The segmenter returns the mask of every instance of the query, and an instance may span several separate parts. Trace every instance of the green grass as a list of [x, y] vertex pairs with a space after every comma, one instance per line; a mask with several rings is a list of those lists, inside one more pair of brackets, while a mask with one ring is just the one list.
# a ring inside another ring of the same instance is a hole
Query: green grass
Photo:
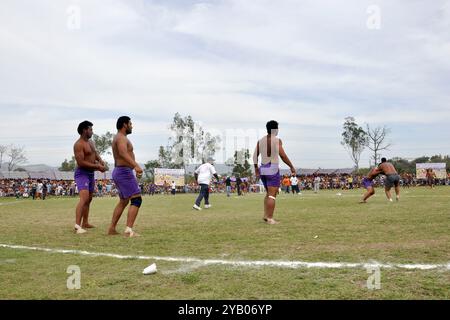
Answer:
[[[280, 195], [275, 216], [281, 223], [273, 227], [262, 223], [262, 196], [256, 195], [228, 199], [223, 195], [211, 195], [213, 209], [196, 212], [191, 209], [195, 195], [186, 195], [145, 197], [136, 226], [142, 238], [128, 239], [121, 236], [109, 237], [105, 235], [117, 198], [94, 199], [91, 208], [91, 222], [98, 227], [81, 237], [71, 233], [77, 199], [51, 199], [43, 201], [0, 199], [0, 243], [60, 249], [72, 249], [128, 255], [187, 257], [204, 259], [239, 260], [298, 260], [310, 262], [346, 262], [419, 263], [446, 264], [450, 262], [450, 188], [443, 187], [432, 190], [422, 188], [404, 189], [400, 203], [388, 203], [381, 189], [365, 206], [358, 203], [362, 190], [344, 191], [341, 197], [336, 196], [336, 192], [321, 192], [318, 196], [308, 191], [302, 196]], [[381, 269], [381, 290], [370, 291], [366, 286], [368, 275], [365, 269], [288, 269], [272, 267], [249, 268], [220, 265], [202, 266], [178, 262], [156, 261], [159, 273], [143, 277], [142, 270], [154, 261], [131, 259], [121, 260], [105, 257], [95, 257], [0, 248], [0, 299], [450, 299], [450, 270], [429, 270]], [[68, 290], [65, 284], [69, 275], [66, 271], [69, 265], [78, 265], [81, 269], [81, 290]], [[124, 216], [118, 230], [124, 230]]]

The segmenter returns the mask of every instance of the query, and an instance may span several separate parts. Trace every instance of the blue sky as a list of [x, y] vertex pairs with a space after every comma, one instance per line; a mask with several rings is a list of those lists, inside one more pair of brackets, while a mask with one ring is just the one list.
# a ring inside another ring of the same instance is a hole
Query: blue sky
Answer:
[[[113, 131], [117, 116], [129, 114], [135, 122], [135, 133], [130, 137], [134, 143], [138, 160], [142, 162], [155, 158], [160, 144], [166, 145], [169, 135], [168, 126], [175, 112], [190, 114], [206, 128], [218, 133], [242, 131], [255, 133], [252, 142], [263, 131], [266, 120], [277, 119], [281, 126], [280, 135], [293, 162], [299, 167], [351, 167], [352, 162], [339, 142], [342, 124], [346, 116], [353, 115], [360, 124], [385, 125], [391, 128], [390, 139], [394, 146], [383, 155], [412, 158], [427, 154], [450, 154], [450, 126], [450, 1], [378, 1], [350, 0], [343, 2], [329, 0], [313, 1], [224, 0], [208, 1], [78, 0], [64, 1], [41, 0], [35, 1], [3, 0], [0, 12], [0, 144], [17, 144], [25, 146], [29, 163], [60, 164], [63, 159], [71, 157], [77, 124], [86, 119], [92, 120], [96, 133]], [[370, 5], [376, 5], [379, 10], [379, 28], [369, 28], [367, 22], [374, 17]], [[368, 166], [369, 152], [362, 155], [361, 166]], [[219, 154], [218, 160], [231, 156]]]

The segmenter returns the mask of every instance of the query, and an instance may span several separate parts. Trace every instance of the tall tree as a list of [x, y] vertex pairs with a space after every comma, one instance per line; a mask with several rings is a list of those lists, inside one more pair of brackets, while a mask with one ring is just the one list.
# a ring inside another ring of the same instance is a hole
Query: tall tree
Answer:
[[234, 175], [239, 175], [242, 177], [248, 177], [252, 176], [252, 173], [250, 161], [250, 153], [248, 149], [243, 149], [239, 151], [235, 151], [234, 158], [233, 176]]
[[221, 138], [218, 136], [214, 136], [210, 133], [205, 131], [200, 125], [196, 124], [195, 127], [195, 145], [194, 152], [195, 150], [194, 159], [198, 162], [205, 163], [209, 157], [214, 157], [215, 153], [220, 150], [220, 146]]
[[92, 138], [94, 142], [96, 149], [100, 156], [109, 155], [111, 155], [111, 150], [113, 138], [113, 134], [108, 131], [105, 134], [101, 135], [94, 134]]
[[75, 170], [76, 168], [76, 160], [74, 156], [72, 156], [72, 158], [69, 162], [66, 158], [61, 164], [61, 167], [57, 169], [60, 171], [63, 171], [70, 172]]
[[160, 167], [165, 168], [172, 169], [177, 167], [176, 162], [175, 164], [172, 160], [172, 147], [170, 146], [160, 146], [159, 149], [158, 156], [158, 160], [157, 160], [160, 166]]
[[111, 155], [112, 153], [111, 151], [113, 138], [113, 134], [108, 131], [105, 134], [101, 135], [94, 134], [92, 138], [94, 142], [96, 150], [103, 160], [104, 160], [106, 169], [109, 170], [109, 166], [108, 162], [103, 159], [104, 155]]
[[202, 126], [194, 121], [191, 116], [183, 117], [178, 113], [176, 113], [173, 122], [169, 127], [173, 134], [173, 136], [169, 141], [171, 144], [171, 153], [173, 161], [181, 167], [184, 168], [189, 164], [197, 162], [205, 162], [208, 157], [213, 157], [215, 153], [219, 150], [220, 136], [214, 136], [210, 133], [205, 131]]
[[16, 167], [27, 162], [27, 159], [25, 155], [25, 150], [23, 146], [22, 147], [13, 145], [11, 145], [8, 150], [7, 154], [9, 158], [8, 163], [8, 170], [9, 172], [13, 171]]
[[8, 147], [5, 145], [0, 145], [0, 169], [1, 169], [3, 162], [3, 158], [4, 154], [6, 154]]
[[367, 134], [362, 127], [357, 124], [354, 117], [346, 117], [343, 127], [342, 140], [341, 144], [347, 149], [351, 158], [355, 165], [355, 169], [358, 170], [359, 168], [359, 163], [361, 155], [364, 150], [367, 143]]
[[371, 128], [368, 123], [366, 127], [367, 129], [367, 147], [373, 152], [371, 160], [373, 160], [373, 165], [377, 165], [380, 161], [381, 156], [380, 152], [384, 150], [388, 150], [392, 143], [388, 143], [385, 141], [390, 131], [386, 126]]

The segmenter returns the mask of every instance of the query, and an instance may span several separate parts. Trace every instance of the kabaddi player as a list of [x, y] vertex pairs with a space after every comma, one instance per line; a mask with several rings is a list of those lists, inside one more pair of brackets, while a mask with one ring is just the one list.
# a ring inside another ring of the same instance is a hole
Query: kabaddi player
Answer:
[[[296, 174], [296, 170], [286, 154], [283, 147], [282, 140], [277, 137], [279, 125], [276, 121], [272, 120], [266, 124], [266, 128], [268, 134], [258, 141], [253, 158], [256, 178], [261, 179], [267, 192], [264, 201], [264, 221], [269, 224], [273, 225], [279, 223], [273, 219], [275, 207], [276, 197], [280, 187], [280, 183], [279, 156], [289, 167], [292, 174]], [[261, 156], [261, 166], [258, 168], [258, 160], [260, 154]]]
[[400, 198], [400, 177], [395, 168], [391, 163], [387, 162], [387, 158], [382, 158], [382, 163], [378, 166], [378, 170], [383, 174], [386, 176], [385, 183], [385, 192], [387, 197], [390, 202], [393, 202], [390, 190], [393, 186], [395, 188], [396, 198], [398, 202]]
[[[115, 185], [119, 192], [120, 200], [114, 211], [111, 224], [108, 233], [110, 235], [118, 235], [116, 228], [118, 222], [126, 207], [131, 203], [128, 211], [127, 224], [125, 231], [125, 236], [130, 237], [135, 237], [140, 236], [133, 229], [135, 221], [137, 217], [139, 209], [142, 204], [141, 190], [136, 178], [142, 177], [143, 171], [135, 160], [135, 156], [133, 146], [127, 136], [132, 133], [133, 126], [130, 117], [126, 116], [122, 116], [117, 121], [116, 127], [118, 131], [116, 136], [114, 137], [112, 145], [113, 155], [115, 162], [115, 168], [112, 175]], [[135, 171], [136, 175], [134, 175], [133, 170]]]
[[80, 200], [76, 208], [76, 219], [74, 231], [77, 234], [81, 234], [86, 233], [86, 229], [93, 228], [95, 227], [88, 223], [90, 205], [95, 188], [95, 170], [106, 172], [105, 164], [96, 150], [93, 142], [91, 139], [93, 135], [92, 123], [88, 121], [83, 121], [79, 125], [77, 130], [81, 137], [74, 143], [74, 151], [77, 167], [74, 177], [79, 192]]

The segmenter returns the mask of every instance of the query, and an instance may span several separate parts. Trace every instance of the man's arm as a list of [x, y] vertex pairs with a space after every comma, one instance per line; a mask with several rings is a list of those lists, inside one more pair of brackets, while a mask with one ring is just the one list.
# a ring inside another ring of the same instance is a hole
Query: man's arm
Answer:
[[218, 181], [219, 181], [219, 177], [216, 171], [214, 166], [211, 165], [210, 171], [211, 169], [211, 173], [217, 180]]
[[194, 171], [194, 177], [196, 182], [198, 183], [198, 179], [199, 171], [200, 167], [198, 168]]
[[117, 148], [119, 156], [129, 164], [129, 166], [134, 168], [135, 169], [139, 168], [139, 170], [142, 170], [135, 160], [132, 158], [128, 152], [127, 143], [126, 139], [122, 138], [118, 138], [117, 141]]
[[255, 149], [253, 157], [254, 167], [255, 172], [255, 176], [258, 178], [260, 175], [258, 167], [258, 158], [260, 153], [259, 146], [259, 142], [258, 142]]
[[105, 163], [98, 152], [95, 147], [95, 144], [93, 143], [91, 143], [92, 149], [94, 150], [96, 157], [96, 161], [97, 161], [102, 165], [103, 165], [104, 167]]
[[[90, 144], [92, 149], [95, 153], [96, 158], [95, 160], [104, 167], [105, 167], [105, 163], [100, 156], [96, 149], [95, 144], [91, 141], [89, 141]], [[106, 168], [105, 169], [106, 171]]]
[[74, 153], [77, 164], [80, 168], [88, 169], [89, 170], [98, 170], [102, 169], [102, 165], [93, 163], [90, 162], [85, 160], [85, 157], [83, 145], [80, 143], [76, 143], [74, 147]]
[[284, 163], [290, 167], [292, 173], [296, 174], [296, 170], [292, 164], [290, 160], [286, 154], [283, 147], [281, 138], [279, 141], [279, 150], [280, 156]]

